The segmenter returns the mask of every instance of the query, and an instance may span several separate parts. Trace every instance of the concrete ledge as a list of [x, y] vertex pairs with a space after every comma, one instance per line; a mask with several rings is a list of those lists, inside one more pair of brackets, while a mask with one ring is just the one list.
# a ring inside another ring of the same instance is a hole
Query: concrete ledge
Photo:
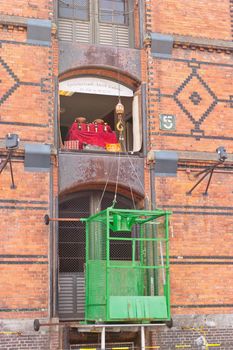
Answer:
[[233, 51], [233, 43], [232, 41], [218, 40], [213, 39], [196, 37], [188, 36], [175, 35], [173, 36], [174, 40], [174, 44], [178, 44], [192, 46], [196, 46], [203, 47], [208, 49], [208, 48]]
[[0, 24], [7, 25], [19, 26], [23, 27], [27, 27], [28, 18], [21, 17], [17, 16], [4, 15], [0, 15]]
[[[21, 27], [25, 29], [27, 29], [28, 25], [28, 21], [32, 20], [32, 18], [16, 16], [6, 15], [0, 14], [0, 25], [2, 26], [6, 26]], [[52, 35], [56, 34], [57, 32], [57, 27], [56, 23], [52, 22], [51, 23], [51, 31]], [[34, 20], [36, 20], [35, 18]]]
[[[37, 145], [38, 144], [44, 144], [41, 142], [25, 141], [21, 141], [20, 139], [19, 146], [19, 147], [13, 151], [13, 155], [15, 156], [20, 155], [18, 156], [24, 155], [25, 145], [25, 144], [29, 144], [28, 143]], [[1, 156], [6, 154], [7, 152], [7, 150], [5, 144], [5, 140], [0, 140], [0, 154]], [[51, 149], [51, 155], [57, 155], [57, 149], [52, 144], [48, 144], [46, 145], [50, 145]]]
[[173, 319], [174, 327], [184, 328], [191, 327], [198, 327], [219, 328], [232, 328], [233, 326], [233, 314], [206, 314], [198, 315], [192, 314], [194, 315], [177, 315], [172, 317]]
[[[197, 162], [195, 161], [202, 162], [214, 162], [218, 161], [218, 156], [216, 152], [204, 152], [186, 151], [176, 151], [178, 155], [178, 160], [179, 162], [188, 161], [192, 161]], [[152, 150], [148, 152], [147, 159], [148, 163], [155, 160], [154, 154], [155, 156], [155, 151], [161, 151], [156, 149], [157, 150]], [[233, 154], [228, 154], [227, 160], [223, 163], [228, 164], [233, 162]], [[173, 151], [171, 150], [166, 150], [169, 151]]]

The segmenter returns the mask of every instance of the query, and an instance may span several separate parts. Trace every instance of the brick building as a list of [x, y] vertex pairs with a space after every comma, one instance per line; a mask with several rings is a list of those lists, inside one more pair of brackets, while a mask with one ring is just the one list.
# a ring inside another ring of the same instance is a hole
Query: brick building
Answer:
[[[80, 321], [84, 319], [84, 267], [85, 253], [84, 224], [71, 221], [44, 223], [43, 216], [70, 218], [86, 217], [111, 205], [117, 194], [117, 206], [121, 208], [161, 208], [172, 210], [170, 241], [171, 310], [174, 327], [159, 326], [146, 327], [146, 345], [163, 350], [179, 348], [207, 349], [209, 343], [220, 349], [233, 349], [233, 288], [231, 282], [233, 278], [231, 246], [233, 225], [232, 189], [233, 135], [232, 109], [233, 53], [233, 0], [193, 0], [188, 2], [184, 0], [10, 0], [0, 3], [0, 142], [1, 153], [0, 196], [1, 238], [0, 267], [0, 339], [1, 349], [77, 349], [91, 346], [100, 348], [100, 332], [80, 331]], [[103, 119], [107, 127], [116, 132], [115, 106], [120, 99], [125, 108], [124, 147], [119, 154], [107, 151], [101, 144], [66, 142], [66, 136], [77, 117], [85, 118], [85, 127], [97, 127], [93, 120]], [[141, 349], [140, 327], [113, 328], [106, 331], [106, 348], [121, 347], [131, 349]], [[176, 176], [162, 176], [156, 168], [162, 155], [169, 164], [168, 151], [172, 151], [177, 158]], [[215, 151], [220, 146], [225, 147], [228, 156], [198, 184], [206, 169], [217, 164], [221, 156]], [[34, 319], [39, 319], [41, 324], [49, 324], [35, 331]]]

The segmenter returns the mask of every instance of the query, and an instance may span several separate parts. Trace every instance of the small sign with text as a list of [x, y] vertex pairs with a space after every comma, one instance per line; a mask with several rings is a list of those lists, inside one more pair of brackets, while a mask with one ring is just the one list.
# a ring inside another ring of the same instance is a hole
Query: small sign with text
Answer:
[[164, 114], [160, 114], [159, 119], [160, 117], [160, 130], [176, 130], [176, 117], [173, 115]]

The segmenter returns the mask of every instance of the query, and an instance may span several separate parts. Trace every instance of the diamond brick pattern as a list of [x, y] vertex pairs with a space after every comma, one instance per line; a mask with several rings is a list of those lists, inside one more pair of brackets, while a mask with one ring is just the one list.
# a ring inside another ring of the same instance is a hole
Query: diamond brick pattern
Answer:
[[7, 100], [10, 95], [14, 93], [16, 89], [20, 86], [20, 83], [18, 78], [4, 60], [0, 57], [0, 74], [1, 78], [0, 85], [0, 105], [2, 104]]
[[197, 93], [196, 91], [192, 93], [189, 98], [193, 103], [195, 105], [199, 105], [199, 104], [202, 99], [200, 95], [199, 96], [198, 91]]
[[[197, 72], [197, 71], [194, 67], [191, 73], [184, 81], [175, 92], [173, 96], [175, 101], [180, 108], [189, 119], [194, 125], [196, 130], [200, 129], [200, 126], [213, 110], [218, 102], [218, 98], [201, 76]], [[198, 88], [198, 92], [193, 90]], [[188, 102], [191, 101], [192, 103]]]

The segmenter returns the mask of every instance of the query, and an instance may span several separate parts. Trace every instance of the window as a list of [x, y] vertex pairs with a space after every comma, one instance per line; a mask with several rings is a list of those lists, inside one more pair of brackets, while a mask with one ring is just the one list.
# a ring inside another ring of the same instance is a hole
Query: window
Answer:
[[[84, 319], [85, 289], [84, 264], [85, 264], [85, 224], [81, 222], [76, 222], [72, 221], [68, 222], [59, 222], [58, 258], [59, 260], [59, 306], [58, 304], [59, 317], [64, 320], [67, 319]], [[102, 195], [102, 191], [87, 191], [69, 195], [59, 201], [59, 217], [68, 218], [87, 217], [94, 214], [99, 206]], [[115, 258], [120, 257], [129, 259], [131, 251], [129, 245], [126, 244], [123, 251], [114, 241], [115, 245], [110, 248], [115, 251]], [[131, 200], [120, 195], [119, 194], [116, 207], [124, 209], [132, 208], [133, 204]], [[112, 205], [114, 196], [114, 193], [106, 192], [102, 200], [101, 211]]]
[[111, 23], [124, 24], [128, 25], [128, 19], [127, 2], [124, 0], [99, 0], [99, 18], [100, 22]]
[[[140, 90], [134, 92], [130, 89], [114, 81], [109, 80], [92, 76], [83, 76], [61, 82], [59, 86], [60, 104], [61, 147], [65, 150], [93, 151], [134, 152], [139, 152], [142, 147], [142, 126], [140, 104], [141, 106], [140, 95]], [[118, 92], [120, 89], [121, 101], [125, 109], [123, 139], [116, 128], [118, 120], [115, 114], [115, 107], [118, 102]]]
[[133, 0], [59, 0], [58, 5], [59, 20], [58, 25], [59, 40], [64, 41], [86, 43], [112, 46], [117, 45], [120, 47], [127, 47], [132, 46], [133, 38], [132, 39], [133, 7]]
[[59, 17], [72, 19], [83, 20], [89, 20], [89, 1], [87, 0], [59, 0]]

